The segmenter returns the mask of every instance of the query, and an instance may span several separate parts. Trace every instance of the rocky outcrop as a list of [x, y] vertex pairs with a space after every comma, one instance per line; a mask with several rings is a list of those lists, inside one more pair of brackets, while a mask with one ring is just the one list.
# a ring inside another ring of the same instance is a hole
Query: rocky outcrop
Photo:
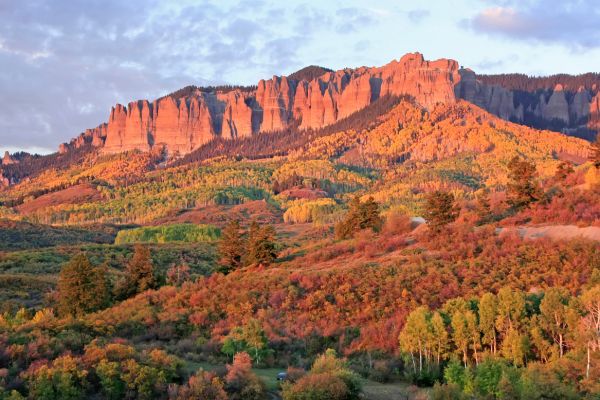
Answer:
[[457, 62], [450, 60], [426, 61], [420, 53], [412, 53], [379, 68], [368, 68], [346, 69], [335, 72], [323, 69], [323, 74], [297, 75], [311, 78], [292, 79], [282, 76], [260, 81], [254, 90], [231, 89], [186, 91], [179, 97], [175, 95], [167, 96], [151, 103], [145, 100], [130, 103], [126, 106], [118, 104], [112, 108], [108, 122], [93, 129], [87, 130], [69, 143], [61, 145], [61, 152], [87, 145], [101, 148], [104, 153], [111, 153], [135, 150], [147, 151], [157, 146], [164, 147], [169, 155], [182, 155], [190, 152], [217, 136], [230, 139], [247, 137], [256, 134], [278, 131], [297, 123], [300, 129], [318, 129], [334, 123], [360, 110], [385, 95], [408, 95], [427, 109], [439, 102], [446, 103], [455, 103], [454, 86], [460, 79]]
[[417, 103], [429, 109], [439, 103], [452, 104], [458, 99], [465, 99], [501, 118], [539, 128], [558, 130], [576, 135], [600, 129], [600, 99], [597, 88], [578, 87], [576, 91], [558, 84], [553, 87], [529, 93], [519, 90], [510, 90], [497, 83], [484, 83], [472, 70], [459, 68], [456, 61], [444, 59], [428, 62], [420, 53], [410, 53], [381, 67], [364, 67], [334, 71], [313, 67], [309, 73], [293, 74], [294, 79], [279, 75], [259, 82], [256, 87], [187, 88], [153, 102], [142, 100], [129, 103], [126, 107], [118, 104], [112, 108], [108, 122], [87, 130], [69, 143], [61, 145], [61, 152], [88, 145], [101, 148], [105, 154], [133, 150], [147, 151], [153, 148], [164, 148], [169, 156], [185, 155], [216, 137], [233, 139], [282, 130], [292, 125], [306, 130], [323, 128], [351, 115], [384, 96], [409, 96]]
[[589, 108], [589, 115], [590, 113], [589, 122], [589, 127], [597, 132], [600, 132], [600, 92], [592, 98]]
[[258, 130], [259, 125], [258, 116], [256, 116], [256, 124], [253, 123], [253, 109], [246, 102], [247, 100], [240, 91], [234, 91], [220, 95], [218, 101], [226, 104], [222, 119], [222, 136], [226, 138], [239, 138], [251, 136], [254, 132]]
[[569, 111], [569, 105], [562, 85], [558, 84], [555, 87], [552, 93], [546, 102], [544, 94], [540, 95], [540, 100], [537, 108], [536, 109], [536, 115], [541, 116], [541, 118], [548, 121], [559, 120], [568, 125], [570, 120]]
[[477, 77], [475, 73], [468, 69], [460, 69], [461, 80], [455, 87], [456, 96], [479, 106], [499, 117], [536, 128], [560, 131], [567, 134], [592, 139], [600, 129], [598, 110], [599, 90], [594, 84], [590, 87], [579, 86], [575, 88], [558, 83], [548, 89], [538, 88], [532, 91], [522, 90], [510, 90], [498, 84], [485, 83]]
[[590, 93], [582, 86], [580, 86], [576, 94], [574, 95], [570, 105], [569, 106], [569, 112], [572, 117], [574, 123], [585, 123], [588, 119], [590, 115], [590, 108], [592, 99]]
[[150, 133], [151, 126], [148, 125], [149, 119], [149, 107], [147, 101], [137, 101], [129, 104], [129, 107], [118, 104], [112, 108], [107, 127], [107, 133], [104, 148], [107, 153], [135, 150], [148, 151], [150, 147], [148, 134]]
[[19, 163], [17, 162], [19, 161], [12, 157], [8, 151], [5, 151], [3, 158], [0, 161], [1, 161], [0, 164], [3, 165], [9, 165]]
[[523, 105], [515, 106], [514, 97], [512, 92], [498, 85], [486, 85], [477, 80], [476, 73], [469, 69], [461, 69], [459, 72], [461, 79], [459, 83], [455, 86], [455, 93], [457, 97], [468, 101], [478, 106], [503, 119], [519, 122], [523, 122]]

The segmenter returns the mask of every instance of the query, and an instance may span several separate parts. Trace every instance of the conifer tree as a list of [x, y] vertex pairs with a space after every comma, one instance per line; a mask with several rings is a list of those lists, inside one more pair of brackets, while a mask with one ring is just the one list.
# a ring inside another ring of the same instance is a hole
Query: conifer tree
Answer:
[[456, 220], [458, 216], [458, 211], [454, 203], [454, 197], [451, 193], [440, 191], [434, 191], [427, 196], [425, 208], [425, 218], [431, 230], [436, 233], [439, 233], [443, 227]]
[[257, 264], [268, 265], [275, 261], [277, 254], [275, 238], [275, 231], [273, 227], [269, 225], [259, 227], [257, 223], [253, 222], [250, 227], [248, 234], [247, 255], [247, 264]]
[[537, 174], [535, 165], [527, 160], [523, 160], [516, 155], [508, 164], [510, 181], [507, 190], [508, 203], [515, 209], [519, 210], [528, 206], [532, 203], [540, 199], [540, 189], [535, 181]]
[[118, 288], [118, 297], [124, 299], [135, 295], [149, 289], [153, 289], [157, 287], [158, 283], [155, 275], [149, 248], [142, 245], [136, 245], [134, 249], [134, 253], [130, 261], [126, 266], [125, 275]]
[[107, 306], [109, 302], [109, 290], [105, 267], [94, 267], [89, 260], [84, 254], [79, 254], [72, 258], [61, 270], [58, 282], [58, 290], [59, 296], [58, 307], [60, 314], [65, 315], [78, 316], [101, 309]]
[[476, 198], [476, 212], [479, 219], [479, 224], [485, 224], [492, 221], [493, 217], [490, 203], [489, 192], [485, 190], [477, 193]]
[[374, 231], [379, 231], [383, 224], [383, 219], [381, 218], [379, 206], [371, 196], [363, 203], [357, 195], [349, 203], [349, 209], [344, 219], [337, 224], [335, 228], [336, 236], [340, 239], [344, 239], [352, 237], [355, 232], [366, 229], [371, 229]]
[[220, 258], [219, 263], [219, 272], [228, 273], [242, 266], [242, 261], [245, 245], [239, 221], [237, 220], [232, 220], [224, 228], [218, 245], [218, 249]]

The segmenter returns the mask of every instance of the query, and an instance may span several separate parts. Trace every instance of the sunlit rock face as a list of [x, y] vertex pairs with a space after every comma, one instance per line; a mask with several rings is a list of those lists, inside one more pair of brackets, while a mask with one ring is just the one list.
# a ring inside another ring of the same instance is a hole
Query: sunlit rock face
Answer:
[[247, 88], [203, 89], [198, 88], [167, 96], [152, 102], [141, 100], [129, 103], [126, 107], [118, 104], [112, 108], [108, 122], [87, 130], [69, 143], [61, 145], [62, 152], [87, 145], [99, 148], [106, 154], [134, 150], [148, 151], [159, 146], [170, 155], [186, 155], [214, 138], [234, 139], [283, 130], [292, 125], [304, 130], [323, 128], [351, 115], [384, 96], [408, 96], [421, 106], [430, 109], [437, 104], [453, 104], [459, 99], [464, 99], [504, 119], [536, 127], [561, 130], [569, 134], [584, 128], [592, 132], [600, 129], [600, 99], [597, 88], [567, 88], [560, 84], [528, 94], [508, 89], [498, 84], [487, 84], [481, 81], [473, 70], [461, 68], [455, 60], [442, 59], [428, 62], [420, 53], [410, 53], [381, 67], [364, 67], [334, 71], [325, 70], [294, 79], [283, 76], [274, 76], [270, 79], [260, 80], [256, 86]]
[[423, 106], [430, 107], [437, 103], [453, 103], [456, 99], [453, 87], [460, 81], [457, 62], [449, 60], [426, 61], [420, 53], [409, 54], [382, 67], [348, 69], [332, 72], [326, 72], [310, 79], [290, 79], [284, 76], [259, 81], [256, 87], [249, 90], [232, 89], [213, 92], [198, 90], [180, 97], [170, 95], [152, 102], [145, 100], [132, 102], [125, 106], [117, 104], [112, 109], [107, 123], [86, 131], [62, 147], [63, 151], [88, 145], [100, 148], [105, 153], [114, 153], [133, 150], [147, 151], [157, 146], [165, 148], [168, 154], [185, 155], [216, 137], [232, 139], [282, 130], [294, 123], [302, 129], [318, 129], [334, 123], [364, 108], [381, 97], [387, 95], [407, 95]]

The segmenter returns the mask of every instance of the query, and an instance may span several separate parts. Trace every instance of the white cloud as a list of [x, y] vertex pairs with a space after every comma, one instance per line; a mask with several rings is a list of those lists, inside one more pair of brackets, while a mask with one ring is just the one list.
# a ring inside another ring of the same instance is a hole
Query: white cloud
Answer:
[[477, 32], [503, 36], [512, 40], [541, 42], [551, 44], [557, 44], [572, 49], [600, 48], [600, 4], [597, 0], [553, 1], [535, 0], [523, 1], [505, 0], [503, 1], [496, 1], [497, 5], [484, 8], [478, 12], [472, 17], [464, 21], [464, 25]]

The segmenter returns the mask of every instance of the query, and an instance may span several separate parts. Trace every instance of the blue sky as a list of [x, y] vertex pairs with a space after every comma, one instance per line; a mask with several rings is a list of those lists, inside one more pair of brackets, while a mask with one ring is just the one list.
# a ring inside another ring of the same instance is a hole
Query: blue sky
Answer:
[[59, 143], [70, 139], [85, 129], [106, 121], [111, 105], [141, 98], [154, 98], [189, 84], [195, 85], [226, 83], [255, 84], [258, 79], [292, 72], [306, 65], [315, 64], [333, 68], [382, 65], [408, 52], [419, 51], [428, 59], [452, 58], [480, 73], [520, 72], [535, 75], [566, 73], [600, 72], [600, 0], [561, 1], [555, 0], [436, 0], [424, 1], [402, 0], [248, 1], [214, 0], [168, 2], [157, 0], [34, 0], [24, 1], [0, 0], [0, 150], [55, 151]]

